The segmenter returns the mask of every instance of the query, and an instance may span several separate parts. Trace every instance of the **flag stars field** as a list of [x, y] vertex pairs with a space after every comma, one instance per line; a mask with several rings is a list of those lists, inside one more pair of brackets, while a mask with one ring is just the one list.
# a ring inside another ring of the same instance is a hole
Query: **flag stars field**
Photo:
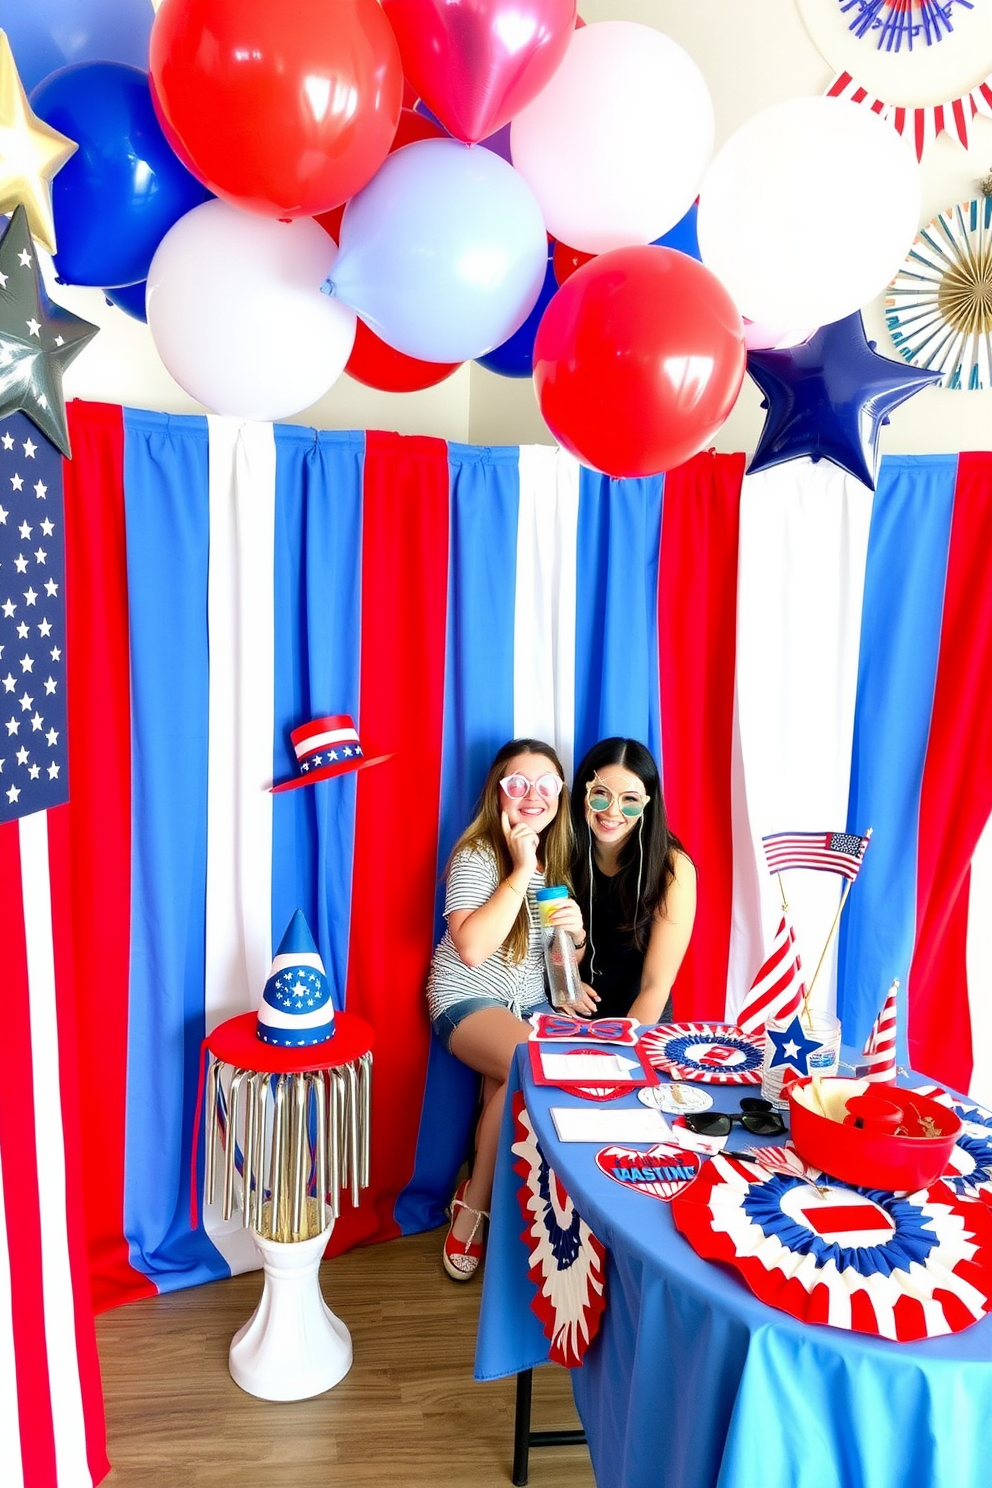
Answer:
[[[7, 756], [7, 776], [16, 771], [17, 797], [0, 796], [0, 822], [54, 806], [67, 800], [63, 770], [65, 705], [60, 681], [65, 621], [61, 600], [63, 565], [61, 541], [61, 456], [51, 441], [34, 438], [26, 415], [18, 413], [0, 425], [0, 485], [11, 493], [0, 508], [0, 579], [9, 573], [27, 578], [33, 567], [40, 581], [15, 591], [0, 587], [0, 653], [7, 642], [6, 675], [0, 674], [0, 694], [10, 696], [12, 711], [0, 734], [21, 746], [15, 757]], [[19, 466], [22, 460], [31, 459], [37, 477], [29, 484]], [[48, 499], [51, 492], [50, 512], [34, 516], [34, 499]], [[12, 656], [11, 642], [18, 646]]]

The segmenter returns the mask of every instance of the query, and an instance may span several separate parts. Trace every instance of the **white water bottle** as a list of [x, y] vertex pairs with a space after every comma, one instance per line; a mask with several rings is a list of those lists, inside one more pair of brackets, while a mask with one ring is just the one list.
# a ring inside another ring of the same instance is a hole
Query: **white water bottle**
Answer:
[[562, 886], [540, 888], [536, 893], [543, 934], [544, 954], [550, 1000], [556, 1008], [572, 1007], [578, 1001], [581, 988], [579, 971], [575, 948], [569, 933], [561, 927], [550, 923], [550, 916], [568, 896], [568, 889]]

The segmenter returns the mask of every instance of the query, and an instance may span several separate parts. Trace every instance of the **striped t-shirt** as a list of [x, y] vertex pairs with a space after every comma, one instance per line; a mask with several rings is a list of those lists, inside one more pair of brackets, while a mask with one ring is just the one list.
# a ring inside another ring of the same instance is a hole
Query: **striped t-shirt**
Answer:
[[[432, 960], [427, 989], [430, 1019], [462, 1000], [473, 996], [494, 999], [521, 1016], [546, 999], [543, 947], [535, 894], [544, 884], [544, 873], [534, 873], [528, 886], [527, 904], [531, 925], [529, 948], [525, 959], [518, 963], [506, 960], [500, 949], [476, 967], [469, 967], [460, 958], [448, 929], [436, 947]], [[459, 850], [451, 862], [446, 882], [445, 917], [454, 911], [474, 909], [487, 902], [500, 883], [500, 869], [490, 848], [481, 846]]]

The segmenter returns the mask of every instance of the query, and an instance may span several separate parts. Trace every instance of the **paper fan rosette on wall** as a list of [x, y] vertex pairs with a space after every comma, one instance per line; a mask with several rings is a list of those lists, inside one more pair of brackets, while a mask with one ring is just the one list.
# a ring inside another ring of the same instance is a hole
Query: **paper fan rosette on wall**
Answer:
[[976, 116], [992, 117], [992, 3], [988, 0], [797, 0], [798, 11], [814, 44], [836, 73], [826, 90], [828, 96], [839, 96], [876, 112], [913, 143], [918, 157], [944, 131], [968, 149], [970, 128]]
[[908, 363], [941, 373], [943, 387], [955, 390], [982, 390], [992, 386], [992, 198], [981, 197], [945, 210], [920, 231], [903, 265], [891, 283], [885, 297], [886, 322], [896, 348]]
[[817, 1184], [724, 1157], [711, 1158], [697, 1179], [671, 1202], [675, 1224], [700, 1256], [733, 1266], [757, 1298], [801, 1320], [904, 1342], [960, 1332], [992, 1310], [992, 1212], [985, 1204], [951, 1194], [942, 1182], [910, 1195], [855, 1188], [827, 1179]]

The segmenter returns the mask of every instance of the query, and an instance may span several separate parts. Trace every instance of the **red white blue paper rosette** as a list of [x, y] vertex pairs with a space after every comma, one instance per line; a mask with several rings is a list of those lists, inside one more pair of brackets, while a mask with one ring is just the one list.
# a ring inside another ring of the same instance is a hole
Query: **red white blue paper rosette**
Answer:
[[918, 1093], [928, 1096], [955, 1112], [963, 1122], [962, 1131], [951, 1153], [947, 1168], [940, 1180], [958, 1196], [976, 1198], [992, 1207], [992, 1113], [980, 1106], [956, 1098], [939, 1086], [925, 1085], [914, 1087]]
[[641, 1035], [640, 1046], [653, 1067], [669, 1074], [672, 1079], [720, 1084], [761, 1084], [764, 1039], [761, 1035], [745, 1033], [733, 1026], [701, 1023], [671, 1023], [657, 1026]]
[[953, 1196], [942, 1183], [910, 1195], [855, 1188], [828, 1180], [820, 1186], [724, 1157], [712, 1158], [697, 1180], [672, 1201], [675, 1224], [700, 1256], [732, 1265], [759, 1299], [799, 1319], [905, 1342], [959, 1332], [980, 1319], [992, 1308], [992, 1212], [983, 1204]]
[[515, 1171], [521, 1179], [518, 1196], [526, 1227], [522, 1237], [530, 1253], [529, 1277], [537, 1290], [530, 1304], [550, 1342], [549, 1359], [570, 1368], [581, 1364], [585, 1351], [597, 1333], [605, 1302], [605, 1249], [576, 1211], [570, 1197], [547, 1162], [540, 1147], [520, 1091], [513, 1095]]

